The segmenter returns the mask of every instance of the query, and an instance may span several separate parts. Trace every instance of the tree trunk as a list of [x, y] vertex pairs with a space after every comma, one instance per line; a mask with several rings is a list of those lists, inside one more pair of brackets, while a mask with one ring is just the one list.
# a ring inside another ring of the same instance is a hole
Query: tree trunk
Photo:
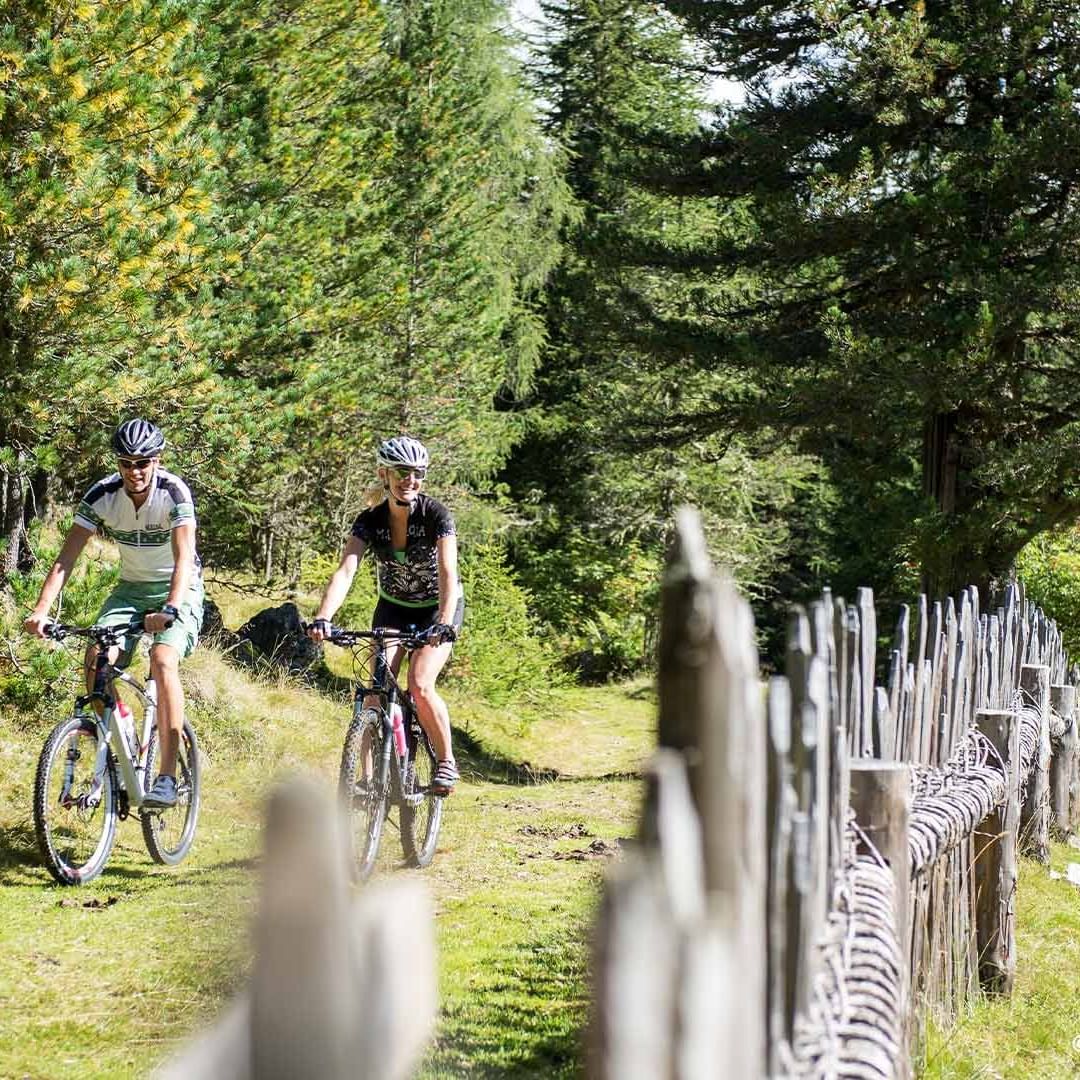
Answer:
[[273, 576], [274, 560], [274, 532], [272, 527], [268, 527], [264, 533], [264, 580], [267, 584], [272, 580]]
[[963, 406], [946, 413], [938, 413], [925, 422], [923, 436], [923, 491], [934, 503], [940, 517], [939, 527], [922, 539], [922, 587], [931, 601], [955, 594], [972, 583], [978, 587], [982, 604], [987, 608], [1005, 585], [1014, 579], [1014, 564], [1020, 546], [1015, 535], [992, 531], [984, 519], [985, 511], [979, 509], [980, 493], [972, 482], [968, 448], [970, 410]]
[[4, 509], [1, 538], [5, 543], [5, 547], [2, 567], [0, 567], [0, 584], [6, 584], [14, 574], [18, 572], [22, 556], [25, 531], [24, 514], [24, 505], [26, 497], [26, 479], [23, 469], [25, 458], [25, 452], [19, 452], [15, 468], [5, 468], [2, 473], [2, 481], [5, 487]]

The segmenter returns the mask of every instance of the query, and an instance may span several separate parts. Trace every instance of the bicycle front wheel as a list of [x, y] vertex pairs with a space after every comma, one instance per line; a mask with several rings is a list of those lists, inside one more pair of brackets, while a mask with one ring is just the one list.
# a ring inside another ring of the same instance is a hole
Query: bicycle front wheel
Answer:
[[377, 711], [373, 709], [363, 709], [353, 715], [344, 744], [340, 769], [339, 793], [345, 813], [353, 854], [354, 877], [361, 882], [372, 874], [378, 852], [383, 827], [389, 807], [389, 793], [383, 725]]
[[[176, 764], [177, 800], [174, 806], [166, 809], [143, 809], [140, 814], [145, 845], [155, 862], [165, 865], [176, 865], [185, 858], [194, 840], [200, 803], [200, 778], [201, 772], [197, 739], [190, 722], [185, 720], [181, 735]], [[147, 752], [147, 765], [144, 782], [146, 791], [150, 790], [157, 771], [159, 752], [158, 734], [155, 726], [151, 734]]]
[[409, 864], [415, 867], [426, 867], [434, 858], [445, 800], [432, 794], [431, 784], [436, 765], [436, 756], [428, 738], [419, 725], [414, 724], [409, 737], [409, 754], [401, 812], [401, 839], [404, 857]]
[[89, 717], [74, 716], [57, 725], [47, 739], [39, 759], [35, 780], [33, 812], [37, 841], [48, 870], [59, 883], [66, 885], [82, 884], [96, 877], [103, 870], [115, 841], [117, 818], [116, 778], [111, 758], [107, 759], [102, 776], [94, 774], [99, 745], [98, 727]]

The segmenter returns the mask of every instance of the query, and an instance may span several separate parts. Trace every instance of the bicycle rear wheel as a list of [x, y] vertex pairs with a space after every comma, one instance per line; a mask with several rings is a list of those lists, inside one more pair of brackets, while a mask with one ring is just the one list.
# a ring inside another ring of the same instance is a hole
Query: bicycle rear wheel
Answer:
[[339, 776], [339, 793], [346, 816], [353, 856], [353, 871], [355, 879], [363, 882], [371, 875], [377, 856], [383, 828], [389, 807], [389, 786], [386, 766], [385, 739], [381, 718], [375, 709], [362, 709], [354, 714], [345, 738]]
[[401, 809], [401, 841], [405, 859], [411, 866], [424, 867], [430, 864], [434, 856], [445, 800], [432, 794], [431, 783], [436, 765], [436, 756], [428, 738], [414, 718], [409, 726], [408, 745], [408, 765]]
[[[201, 772], [196, 734], [186, 719], [181, 734], [176, 766], [177, 800], [173, 807], [159, 810], [141, 809], [140, 816], [145, 845], [155, 862], [165, 865], [176, 865], [184, 859], [194, 841], [200, 804], [200, 784]], [[158, 734], [155, 726], [151, 734], [147, 752], [147, 764], [144, 782], [146, 792], [150, 790], [156, 773], [159, 756]]]
[[104, 868], [114, 843], [117, 823], [117, 785], [111, 754], [100, 779], [93, 772], [99, 746], [98, 728], [89, 717], [73, 716], [57, 725], [47, 739], [40, 756], [35, 777], [33, 812], [37, 841], [46, 865], [53, 877], [63, 885], [82, 884], [96, 877]]

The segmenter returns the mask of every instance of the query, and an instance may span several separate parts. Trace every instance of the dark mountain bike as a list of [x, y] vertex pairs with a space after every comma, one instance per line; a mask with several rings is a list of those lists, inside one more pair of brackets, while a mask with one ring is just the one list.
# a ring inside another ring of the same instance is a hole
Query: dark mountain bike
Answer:
[[[153, 678], [143, 684], [108, 660], [108, 651], [130, 635], [143, 633], [141, 620], [126, 627], [77, 627], [53, 622], [46, 629], [47, 636], [59, 642], [72, 635], [88, 639], [99, 645], [92, 692], [76, 700], [73, 716], [60, 722], [48, 736], [40, 756], [35, 779], [33, 814], [38, 845], [50, 874], [63, 885], [87, 883], [102, 872], [114, 844], [118, 819], [126, 819], [132, 810], [138, 811], [145, 843], [153, 860], [173, 866], [185, 857], [195, 837], [200, 798], [200, 768], [197, 741], [192, 725], [185, 719], [177, 760], [177, 803], [169, 809], [146, 808], [142, 805], [151, 786], [159, 755], [156, 719], [157, 691]], [[123, 682], [143, 701], [141, 738], [130, 713], [122, 716], [112, 683]], [[100, 718], [91, 706], [98, 701], [103, 707]]]
[[431, 787], [437, 761], [433, 748], [419, 721], [411, 695], [400, 687], [386, 660], [387, 645], [400, 645], [410, 652], [427, 644], [426, 632], [413, 633], [387, 629], [352, 631], [332, 626], [326, 640], [352, 650], [357, 674], [352, 717], [344, 742], [339, 777], [339, 793], [348, 816], [356, 878], [363, 881], [372, 874], [385, 824], [392, 806], [397, 807], [402, 849], [406, 862], [415, 867], [427, 867], [434, 856], [445, 801]]

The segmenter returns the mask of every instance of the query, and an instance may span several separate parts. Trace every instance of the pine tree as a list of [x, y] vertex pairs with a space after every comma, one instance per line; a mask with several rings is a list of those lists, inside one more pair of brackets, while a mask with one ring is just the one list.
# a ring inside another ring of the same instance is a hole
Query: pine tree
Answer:
[[[671, 325], [701, 300], [722, 304], [733, 286], [682, 266], [678, 256], [744, 227], [738, 211], [714, 199], [687, 198], [647, 187], [652, 175], [672, 176], [682, 165], [672, 158], [684, 141], [697, 139], [707, 107], [699, 58], [674, 20], [647, 3], [630, 0], [564, 0], [544, 6], [551, 33], [539, 78], [551, 135], [565, 145], [568, 177], [578, 212], [564, 230], [564, 258], [546, 293], [548, 341], [534, 392], [522, 401], [528, 435], [515, 452], [504, 477], [535, 523], [515, 539], [516, 562], [548, 618], [571, 631], [602, 615], [633, 628], [639, 664], [648, 634], [646, 614], [655, 597], [639, 582], [631, 598], [621, 570], [645, 559], [650, 587], [678, 505], [689, 500], [703, 509], [716, 556], [734, 570], [742, 584], [761, 597], [791, 558], [800, 490], [818, 485], [813, 462], [775, 447], [775, 438], [736, 436], [734, 428], [688, 440], [679, 436], [682, 419], [708, 406], [719, 385], [728, 389], [737, 382], [724, 373], [679, 366], [684, 346], [676, 333], [663, 340], [656, 321]], [[590, 649], [609, 650], [616, 669], [625, 646], [616, 641], [617, 626], [591, 634]], [[668, 266], [654, 258], [662, 250]]]
[[560, 185], [511, 50], [504, 5], [494, 0], [403, 0], [387, 5], [390, 50], [402, 75], [385, 115], [394, 148], [378, 181], [389, 203], [382, 253], [384, 311], [373, 343], [383, 372], [383, 398], [369, 401], [369, 417], [377, 430], [422, 432], [455, 481], [475, 481], [489, 476], [503, 461], [517, 430], [513, 416], [494, 407], [502, 387], [525, 388], [531, 379], [542, 330], [534, 302], [556, 255], [555, 232], [560, 212]]
[[341, 474], [356, 446], [360, 409], [356, 388], [372, 380], [371, 364], [358, 344], [373, 332], [379, 314], [377, 256], [386, 208], [373, 181], [391, 144], [378, 110], [398, 78], [384, 48], [384, 22], [375, 3], [319, 0], [300, 6], [276, 0], [245, 3], [217, 0], [207, 24], [216, 59], [203, 103], [203, 119], [221, 129], [231, 145], [217, 226], [237, 254], [215, 285], [215, 296], [198, 328], [199, 347], [213, 360], [226, 388], [209, 415], [200, 417], [205, 465], [195, 470], [206, 495], [206, 551], [233, 563], [249, 559], [268, 572], [287, 562], [295, 570], [304, 546], [337, 545], [337, 534], [323, 538], [328, 523], [340, 524]]
[[1080, 493], [1072, 478], [1080, 434], [1074, 355], [1080, 300], [1077, 251], [1080, 217], [1075, 198], [1080, 138], [1080, 4], [961, 5], [927, 0], [908, 5], [734, 3], [669, 0], [710, 50], [716, 70], [746, 81], [747, 105], [723, 120], [712, 137], [682, 144], [688, 167], [669, 177], [654, 177], [657, 188], [744, 200], [757, 224], [752, 234], [698, 250], [689, 262], [724, 276], [742, 268], [761, 276], [761, 286], [725, 310], [695, 310], [683, 325], [702, 368], [752, 371], [755, 391], [749, 404], [730, 395], [687, 417], [684, 433], [700, 435], [720, 422], [767, 423], [803, 433], [807, 445], [832, 455], [838, 469], [865, 479], [888, 471], [884, 502], [868, 508], [877, 520], [911, 513], [906, 463], [924, 460], [923, 489], [931, 503], [911, 544], [933, 591], [947, 591], [972, 580], [988, 585], [1008, 573], [1015, 553], [1038, 531], [1080, 514]]
[[218, 252], [208, 240], [207, 223], [213, 211], [217, 154], [213, 132], [194, 126], [203, 75], [196, 8], [169, 0], [76, 4], [63, 0], [28, 3], [8, 3], [0, 30], [0, 277], [0, 464], [4, 479], [6, 573], [20, 562], [24, 505], [30, 477], [100, 445], [100, 436], [131, 403], [172, 388], [181, 399], [201, 377], [198, 366], [168, 356], [185, 340], [188, 316]]
[[359, 5], [327, 0], [300, 9], [272, 0], [251, 9], [222, 0], [214, 20], [221, 57], [206, 112], [234, 141], [222, 227], [239, 239], [242, 260], [223, 285], [200, 334], [236, 395], [261, 405], [218, 425], [225, 443], [241, 444], [228, 471], [208, 470], [215, 541], [230, 559], [248, 551], [271, 571], [290, 549], [335, 547], [373, 471], [373, 446], [389, 432], [408, 430], [431, 443], [441, 486], [483, 481], [501, 461], [514, 431], [514, 417], [496, 411], [495, 399], [504, 383], [523, 385], [530, 376], [539, 331], [532, 300], [550, 265], [559, 187], [501, 26], [502, 6], [493, 2]]

